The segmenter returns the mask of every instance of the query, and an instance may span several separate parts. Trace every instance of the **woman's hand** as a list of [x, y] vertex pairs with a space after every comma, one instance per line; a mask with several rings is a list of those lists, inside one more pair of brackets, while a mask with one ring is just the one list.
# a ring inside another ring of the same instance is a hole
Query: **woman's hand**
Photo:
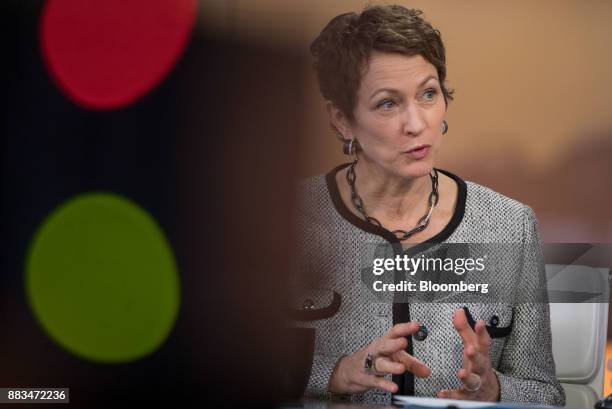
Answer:
[[397, 384], [380, 376], [366, 373], [365, 368], [366, 357], [370, 353], [374, 358], [373, 367], [377, 373], [383, 374], [388, 373], [398, 375], [408, 371], [420, 377], [426, 377], [430, 375], [431, 371], [428, 367], [405, 351], [408, 345], [406, 337], [418, 331], [419, 325], [416, 321], [394, 325], [384, 336], [376, 339], [364, 348], [340, 359], [330, 378], [329, 385], [329, 390], [334, 393], [360, 393], [373, 388], [377, 388], [393, 393], [397, 392], [398, 388]]
[[453, 324], [462, 339], [464, 345], [463, 362], [463, 367], [458, 371], [458, 375], [463, 384], [460, 389], [452, 390], [442, 390], [438, 392], [438, 397], [442, 398], [487, 401], [498, 401], [500, 394], [500, 387], [499, 382], [492, 368], [489, 351], [491, 339], [487, 331], [484, 321], [478, 320], [475, 325], [475, 331], [470, 327], [463, 309], [457, 309], [453, 315]]

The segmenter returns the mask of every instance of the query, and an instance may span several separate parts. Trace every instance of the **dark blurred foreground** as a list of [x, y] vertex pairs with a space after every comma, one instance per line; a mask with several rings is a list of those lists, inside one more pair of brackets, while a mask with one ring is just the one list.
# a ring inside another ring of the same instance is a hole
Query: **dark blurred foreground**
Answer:
[[[2, 173], [2, 233], [0, 293], [0, 387], [69, 387], [72, 405], [87, 407], [133, 403], [268, 407], [288, 394], [287, 363], [296, 342], [287, 340], [282, 330], [283, 285], [290, 259], [291, 190], [295, 172], [295, 147], [299, 132], [301, 70], [309, 66], [285, 51], [208, 36], [197, 28], [183, 58], [162, 84], [142, 99], [124, 110], [92, 113], [77, 107], [60, 93], [46, 73], [38, 50], [37, 25], [42, 2], [6, 2], [0, 15], [9, 34], [8, 73], [3, 79]], [[101, 190], [115, 192], [138, 202], [157, 220], [169, 239], [178, 262], [181, 285], [181, 303], [178, 321], [170, 336], [158, 351], [136, 362], [113, 365], [96, 364], [79, 359], [52, 342], [37, 324], [26, 302], [23, 286], [23, 264], [28, 243], [40, 222], [56, 206], [78, 193]]]

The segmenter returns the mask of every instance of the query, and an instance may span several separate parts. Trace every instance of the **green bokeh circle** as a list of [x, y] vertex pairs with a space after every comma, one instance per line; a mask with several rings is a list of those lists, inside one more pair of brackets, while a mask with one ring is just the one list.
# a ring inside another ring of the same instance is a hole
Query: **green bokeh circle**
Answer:
[[180, 289], [175, 259], [166, 238], [154, 219], [141, 208], [125, 198], [110, 193], [90, 193], [77, 196], [55, 209], [39, 228], [30, 245], [26, 262], [25, 288], [30, 305], [40, 324], [52, 339], [69, 351], [80, 357], [97, 362], [128, 362], [151, 354], [162, 344], [169, 334], [177, 317], [179, 307]]

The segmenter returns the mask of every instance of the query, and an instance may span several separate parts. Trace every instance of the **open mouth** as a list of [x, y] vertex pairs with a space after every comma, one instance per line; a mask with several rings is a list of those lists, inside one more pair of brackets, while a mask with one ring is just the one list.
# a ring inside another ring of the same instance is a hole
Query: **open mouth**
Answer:
[[428, 154], [431, 147], [430, 145], [422, 145], [405, 152], [407, 154], [413, 158], [418, 159], [420, 159], [424, 157]]

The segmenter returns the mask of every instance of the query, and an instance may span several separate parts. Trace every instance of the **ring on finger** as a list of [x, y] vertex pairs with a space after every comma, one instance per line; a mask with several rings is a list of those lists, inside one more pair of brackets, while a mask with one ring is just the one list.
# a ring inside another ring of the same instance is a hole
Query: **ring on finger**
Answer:
[[470, 392], [474, 392], [479, 391], [482, 385], [482, 381], [480, 376], [475, 374], [473, 374], [471, 375], [477, 377], [478, 381], [475, 387], [470, 388], [467, 384], [464, 385], [466, 390]]
[[386, 373], [377, 371], [376, 366], [376, 360], [380, 355], [376, 354], [368, 353], [365, 360], [364, 365], [364, 370], [366, 374], [378, 376], [384, 376], [385, 374]]

